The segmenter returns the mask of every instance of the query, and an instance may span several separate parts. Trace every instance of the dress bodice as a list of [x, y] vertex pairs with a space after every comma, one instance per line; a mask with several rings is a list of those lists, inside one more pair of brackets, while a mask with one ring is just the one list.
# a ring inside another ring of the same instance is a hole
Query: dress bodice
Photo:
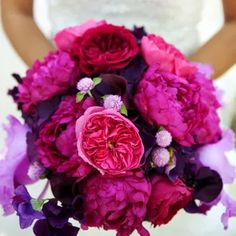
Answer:
[[124, 25], [131, 28], [135, 25], [140, 26], [144, 26], [147, 32], [155, 33], [162, 36], [167, 40], [175, 45], [186, 54], [190, 54], [199, 47], [199, 40], [197, 26], [201, 18], [203, 0], [96, 0], [92, 1], [84, 0], [48, 0], [48, 10], [52, 33], [53, 34], [63, 27], [78, 24], [92, 18], [97, 20], [104, 19], [114, 24]]

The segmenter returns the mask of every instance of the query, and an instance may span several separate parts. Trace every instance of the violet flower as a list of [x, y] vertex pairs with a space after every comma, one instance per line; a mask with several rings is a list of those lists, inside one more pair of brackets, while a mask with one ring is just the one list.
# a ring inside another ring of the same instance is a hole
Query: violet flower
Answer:
[[26, 144], [26, 134], [28, 131], [28, 126], [21, 124], [19, 120], [12, 116], [9, 116], [9, 125], [4, 127], [7, 133], [6, 146], [5, 150], [0, 161], [0, 204], [2, 205], [5, 215], [10, 214], [14, 212], [12, 205], [12, 199], [14, 195], [15, 187], [22, 185], [28, 184], [33, 182], [27, 174], [28, 170], [30, 164], [26, 154], [27, 145]]
[[64, 208], [59, 206], [58, 205], [56, 200], [50, 200], [50, 201], [43, 205], [43, 212], [46, 218], [47, 219], [42, 219], [36, 222], [33, 229], [36, 236], [65, 236], [63, 235], [71, 236], [75, 236], [78, 234], [79, 228], [72, 226], [72, 224], [68, 222], [69, 218], [69, 216]]
[[17, 187], [15, 191], [15, 195], [13, 199], [13, 206], [16, 211], [18, 216], [19, 216], [21, 230], [27, 228], [32, 225], [33, 221], [36, 219], [43, 219], [45, 218], [42, 212], [38, 211], [34, 209], [31, 202], [32, 198], [29, 194], [25, 186], [21, 185], [22, 186]]

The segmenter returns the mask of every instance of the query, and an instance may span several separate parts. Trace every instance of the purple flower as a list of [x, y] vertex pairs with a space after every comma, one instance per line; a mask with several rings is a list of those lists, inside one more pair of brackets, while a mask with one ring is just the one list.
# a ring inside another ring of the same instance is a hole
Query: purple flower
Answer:
[[0, 203], [3, 207], [5, 214], [10, 214], [14, 212], [12, 205], [12, 199], [14, 195], [15, 188], [20, 185], [28, 184], [33, 182], [27, 174], [28, 170], [30, 164], [26, 154], [26, 133], [28, 132], [28, 128], [26, 125], [22, 125], [17, 119], [10, 115], [9, 120], [9, 125], [4, 127], [7, 133], [6, 148], [3, 155], [2, 153], [2, 158], [0, 161]]
[[79, 230], [79, 228], [73, 226], [68, 222], [69, 218], [69, 216], [64, 208], [57, 205], [57, 201], [56, 200], [52, 200], [43, 205], [43, 212], [46, 218], [47, 219], [43, 219], [36, 222], [33, 229], [36, 236], [65, 236], [63, 235], [72, 236], [76, 236]]
[[222, 204], [226, 207], [226, 211], [223, 214], [221, 218], [221, 220], [223, 224], [225, 229], [229, 228], [228, 227], [228, 221], [230, 217], [236, 217], [236, 200], [233, 199], [223, 191], [221, 195], [221, 200]]
[[236, 177], [236, 168], [231, 165], [227, 158], [226, 153], [228, 151], [230, 151], [234, 149], [235, 137], [233, 131], [228, 129], [228, 130], [223, 131], [222, 138], [221, 140], [216, 143], [213, 144], [209, 144], [202, 147], [198, 150], [199, 156], [199, 158], [201, 162], [204, 166], [207, 166], [216, 171], [221, 175], [222, 179], [225, 184], [229, 184], [233, 182]]
[[20, 225], [21, 229], [23, 229], [27, 228], [32, 225], [33, 221], [36, 219], [43, 219], [45, 218], [42, 213], [43, 212], [37, 211], [35, 210], [32, 205], [31, 202], [32, 199], [27, 190], [25, 187], [26, 186], [20, 185], [22, 186], [17, 187], [15, 191], [15, 195], [13, 199], [13, 206], [16, 211], [18, 216], [19, 216], [20, 221]]

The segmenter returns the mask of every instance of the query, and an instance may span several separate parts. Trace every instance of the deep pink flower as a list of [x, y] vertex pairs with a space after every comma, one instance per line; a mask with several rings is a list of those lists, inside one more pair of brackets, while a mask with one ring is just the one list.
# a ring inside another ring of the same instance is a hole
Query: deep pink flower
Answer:
[[151, 34], [147, 36], [142, 37], [141, 46], [143, 56], [147, 64], [150, 66], [154, 64], [158, 64], [159, 70], [166, 72], [170, 72], [180, 76], [183, 76], [190, 73], [195, 73], [197, 70], [196, 66], [188, 62], [187, 60], [181, 52], [176, 48], [172, 45], [166, 42], [162, 37], [154, 35], [155, 34]]
[[4, 210], [5, 214], [9, 214], [14, 212], [12, 205], [12, 199], [14, 195], [15, 188], [21, 185], [29, 184], [33, 182], [27, 174], [30, 164], [26, 154], [27, 145], [26, 144], [26, 134], [29, 130], [27, 126], [22, 124], [14, 117], [10, 116], [9, 119], [9, 125], [5, 127], [7, 132], [6, 149], [2, 155], [0, 162], [0, 203]]
[[84, 226], [95, 227], [102, 227], [106, 230], [112, 229], [117, 230], [117, 236], [128, 236], [136, 229], [141, 236], [147, 236], [150, 234], [143, 228], [142, 223], [146, 215], [146, 207], [151, 191], [150, 185], [146, 179], [142, 171], [137, 171], [135, 172], [129, 172], [125, 175], [121, 176], [99, 175], [96, 175], [89, 178], [83, 187], [84, 191], [84, 215], [85, 221]]
[[77, 38], [82, 36], [88, 29], [94, 28], [102, 25], [107, 24], [105, 20], [97, 21], [91, 19], [87, 21], [82, 24], [71, 27], [66, 28], [58, 32], [55, 37], [54, 40], [58, 48], [62, 50], [70, 51], [74, 42]]
[[53, 170], [61, 173], [65, 173], [69, 176], [80, 177], [84, 177], [91, 171], [91, 167], [78, 156], [76, 144], [75, 125], [76, 121], [79, 117], [83, 115], [84, 111], [90, 106], [94, 104], [93, 100], [89, 98], [77, 104], [75, 98], [76, 97], [68, 96], [60, 104], [58, 109], [52, 117], [50, 121], [41, 129], [37, 143], [38, 149], [39, 159], [44, 166]]
[[162, 126], [171, 133], [171, 134], [176, 141], [185, 146], [190, 146], [194, 144], [203, 144], [215, 142], [220, 138], [221, 132], [219, 125], [219, 118], [216, 111], [220, 106], [215, 96], [215, 90], [211, 81], [205, 78], [203, 74], [198, 74], [191, 76], [187, 79], [175, 75], [171, 73], [164, 72], [160, 72], [158, 65], [154, 65], [149, 69], [141, 80], [137, 87], [136, 93], [134, 98], [137, 108], [145, 119], [151, 124], [157, 127]]
[[77, 143], [79, 155], [88, 163], [98, 169], [102, 174], [107, 173], [114, 175], [118, 175], [124, 173], [129, 170], [134, 169], [139, 167], [142, 156], [144, 152], [144, 148], [137, 129], [131, 121], [112, 109], [105, 109], [102, 107], [90, 107], [77, 121], [76, 127]]
[[28, 70], [26, 75], [23, 79], [23, 83], [18, 85], [18, 97], [17, 101], [23, 105], [23, 111], [30, 112], [34, 110], [35, 106], [41, 102], [49, 99], [64, 92], [70, 88], [76, 85], [76, 82], [79, 78], [79, 74], [78, 67], [69, 54], [65, 52], [58, 51], [49, 54], [44, 60], [43, 62], [37, 61], [34, 64], [32, 68]]
[[178, 211], [188, 204], [192, 197], [192, 189], [188, 188], [179, 178], [174, 182], [170, 181], [167, 177], [159, 176], [153, 176], [151, 180], [152, 188], [151, 195], [147, 207], [147, 216], [151, 223], [155, 226], [159, 225], [166, 224], [175, 216]]

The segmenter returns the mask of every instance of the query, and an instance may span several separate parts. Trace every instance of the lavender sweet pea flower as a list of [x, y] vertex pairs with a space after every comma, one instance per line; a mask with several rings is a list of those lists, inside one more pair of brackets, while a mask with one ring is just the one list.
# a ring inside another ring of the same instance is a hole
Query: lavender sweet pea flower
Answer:
[[233, 150], [234, 148], [235, 137], [233, 131], [229, 129], [228, 129], [224, 131], [223, 130], [222, 139], [216, 143], [212, 144], [209, 144], [202, 147], [198, 150], [199, 158], [200, 162], [205, 166], [209, 167], [214, 170], [218, 172], [222, 178], [224, 184], [229, 184], [233, 182], [236, 177], [236, 167], [232, 166], [228, 160], [226, 154], [226, 152]]
[[229, 228], [228, 227], [228, 221], [230, 217], [236, 217], [236, 200], [232, 199], [228, 194], [223, 191], [221, 195], [221, 203], [226, 207], [226, 211], [222, 214], [221, 220], [223, 224], [225, 229]]
[[31, 183], [31, 179], [27, 175], [29, 165], [29, 161], [26, 155], [26, 134], [28, 131], [28, 127], [20, 123], [17, 119], [10, 115], [9, 120], [9, 125], [4, 127], [7, 133], [6, 146], [1, 156], [0, 163], [0, 204], [2, 205], [5, 215], [10, 214], [14, 212], [12, 205], [12, 199], [14, 195], [15, 187], [22, 185]]
[[22, 186], [17, 187], [15, 191], [15, 195], [13, 199], [13, 206], [19, 217], [20, 221], [20, 225], [21, 229], [23, 229], [27, 228], [32, 225], [33, 221], [36, 219], [43, 219], [45, 218], [42, 212], [38, 211], [36, 211], [33, 207], [31, 203], [32, 198], [29, 194], [25, 186], [21, 185]]

